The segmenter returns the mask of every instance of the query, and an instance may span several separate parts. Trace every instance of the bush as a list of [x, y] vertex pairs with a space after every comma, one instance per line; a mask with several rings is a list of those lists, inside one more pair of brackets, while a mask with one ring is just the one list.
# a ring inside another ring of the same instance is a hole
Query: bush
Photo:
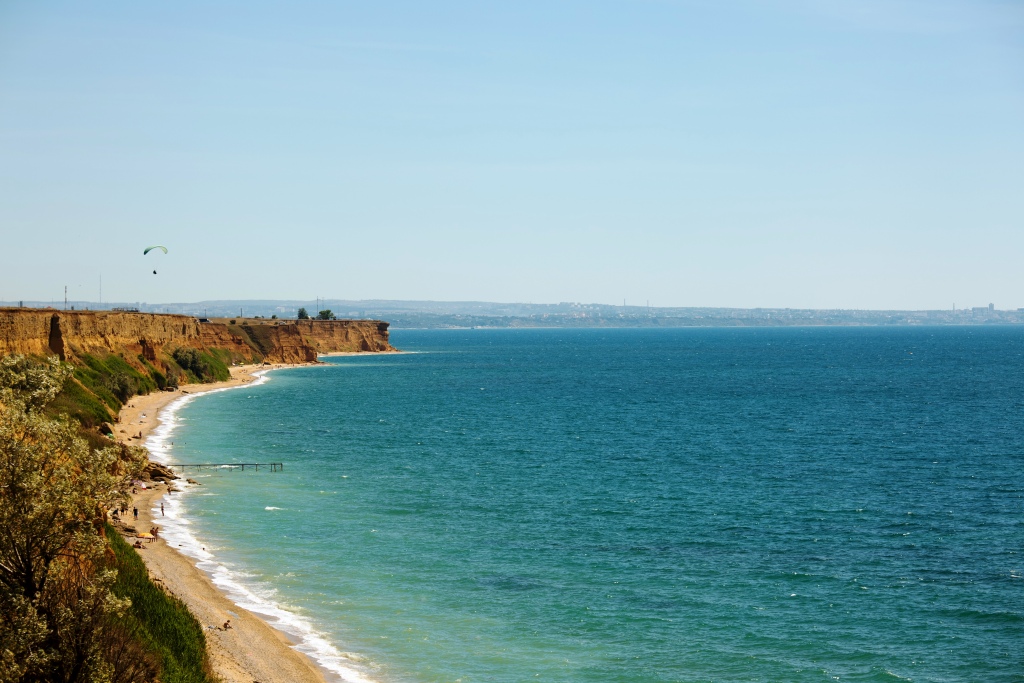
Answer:
[[141, 470], [145, 459], [145, 450], [113, 445], [96, 450], [78, 436], [79, 424], [49, 417], [49, 403], [63, 387], [86, 392], [80, 384], [70, 381], [71, 369], [57, 360], [37, 361], [18, 356], [0, 359], [0, 530], [0, 675], [1, 681], [82, 681], [114, 683], [141, 683], [154, 680], [156, 670], [148, 666], [132, 631], [123, 625], [129, 605], [111, 592], [117, 573], [108, 565], [106, 540], [96, 532], [102, 528], [103, 511], [124, 502], [124, 489]]
[[138, 383], [133, 376], [123, 372], [118, 372], [104, 378], [104, 385], [118, 400], [122, 404], [126, 402], [130, 397], [138, 393]]
[[223, 361], [211, 354], [205, 353], [193, 348], [181, 347], [173, 351], [172, 358], [184, 371], [192, 375], [196, 380], [201, 382], [222, 381], [230, 378], [230, 372], [227, 366]]

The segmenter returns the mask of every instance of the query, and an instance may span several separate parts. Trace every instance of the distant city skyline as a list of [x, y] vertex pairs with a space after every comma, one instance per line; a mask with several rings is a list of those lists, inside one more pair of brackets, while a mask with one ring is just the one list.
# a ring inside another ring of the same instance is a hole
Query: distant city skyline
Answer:
[[[762, 0], [613, 3], [332, 3], [73, 3], [7, 2], [0, 9], [0, 299], [50, 301], [101, 299], [108, 301], [164, 303], [213, 299], [368, 299], [620, 304], [685, 307], [913, 310], [1024, 306], [1024, 5], [994, 0]], [[151, 244], [166, 244], [169, 254], [141, 254]]]

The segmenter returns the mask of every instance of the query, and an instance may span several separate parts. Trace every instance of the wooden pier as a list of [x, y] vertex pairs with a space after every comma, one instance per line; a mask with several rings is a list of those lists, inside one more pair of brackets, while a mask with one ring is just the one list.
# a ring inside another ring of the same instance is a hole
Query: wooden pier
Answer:
[[246, 467], [254, 468], [257, 472], [260, 466], [269, 467], [272, 472], [283, 471], [284, 464], [281, 462], [273, 462], [269, 463], [206, 463], [176, 464], [166, 464], [165, 466], [171, 468], [180, 468], [183, 473], [188, 468], [195, 468], [199, 470], [203, 468], [232, 469], [240, 469], [244, 471]]

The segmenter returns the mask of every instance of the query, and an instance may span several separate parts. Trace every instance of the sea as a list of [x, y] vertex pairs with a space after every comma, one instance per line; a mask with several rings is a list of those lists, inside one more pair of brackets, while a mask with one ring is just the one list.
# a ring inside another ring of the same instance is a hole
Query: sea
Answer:
[[165, 422], [148, 442], [155, 459], [178, 463], [284, 463], [284, 469], [224, 466], [187, 471], [197, 483], [167, 497], [163, 537], [193, 558], [238, 605], [261, 615], [288, 635], [335, 680], [382, 683], [462, 682], [919, 681], [1024, 681], [1024, 328], [962, 327], [442, 330], [393, 330], [392, 343], [406, 353], [325, 358], [320, 365], [277, 370], [242, 388], [188, 397], [165, 412]]

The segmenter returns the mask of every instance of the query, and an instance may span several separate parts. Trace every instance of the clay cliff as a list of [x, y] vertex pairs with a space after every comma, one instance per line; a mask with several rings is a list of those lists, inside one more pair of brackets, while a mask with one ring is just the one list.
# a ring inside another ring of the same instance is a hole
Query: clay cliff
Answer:
[[330, 321], [310, 320], [296, 321], [295, 326], [307, 343], [315, 348], [318, 353], [346, 352], [381, 352], [394, 351], [388, 340], [388, 323], [379, 321], [354, 321], [334, 320]]
[[63, 359], [73, 359], [82, 355], [100, 352], [142, 354], [148, 358], [154, 358], [160, 348], [170, 343], [180, 346], [198, 347], [200, 343], [199, 323], [194, 317], [137, 313], [75, 311], [59, 311], [44, 309], [0, 309], [0, 355], [19, 353], [35, 355], [58, 355]]
[[260, 319], [239, 319], [202, 322], [192, 316], [115, 311], [62, 311], [43, 309], [0, 308], [0, 354], [59, 355], [62, 359], [74, 361], [86, 355], [103, 354], [118, 354], [130, 360], [141, 356], [158, 367], [166, 355], [181, 347], [217, 352], [226, 359], [248, 362], [314, 362], [318, 353], [353, 351], [387, 352], [396, 350], [388, 342], [388, 322], [349, 320], [325, 321], [283, 321]]
[[[357, 320], [315, 320], [281, 321], [259, 319], [242, 321], [229, 321], [227, 325], [228, 330], [248, 340], [261, 355], [274, 361], [294, 363], [315, 361], [318, 354], [341, 352], [388, 352], [396, 350], [388, 344], [388, 322]], [[204, 330], [209, 325], [203, 324]]]

